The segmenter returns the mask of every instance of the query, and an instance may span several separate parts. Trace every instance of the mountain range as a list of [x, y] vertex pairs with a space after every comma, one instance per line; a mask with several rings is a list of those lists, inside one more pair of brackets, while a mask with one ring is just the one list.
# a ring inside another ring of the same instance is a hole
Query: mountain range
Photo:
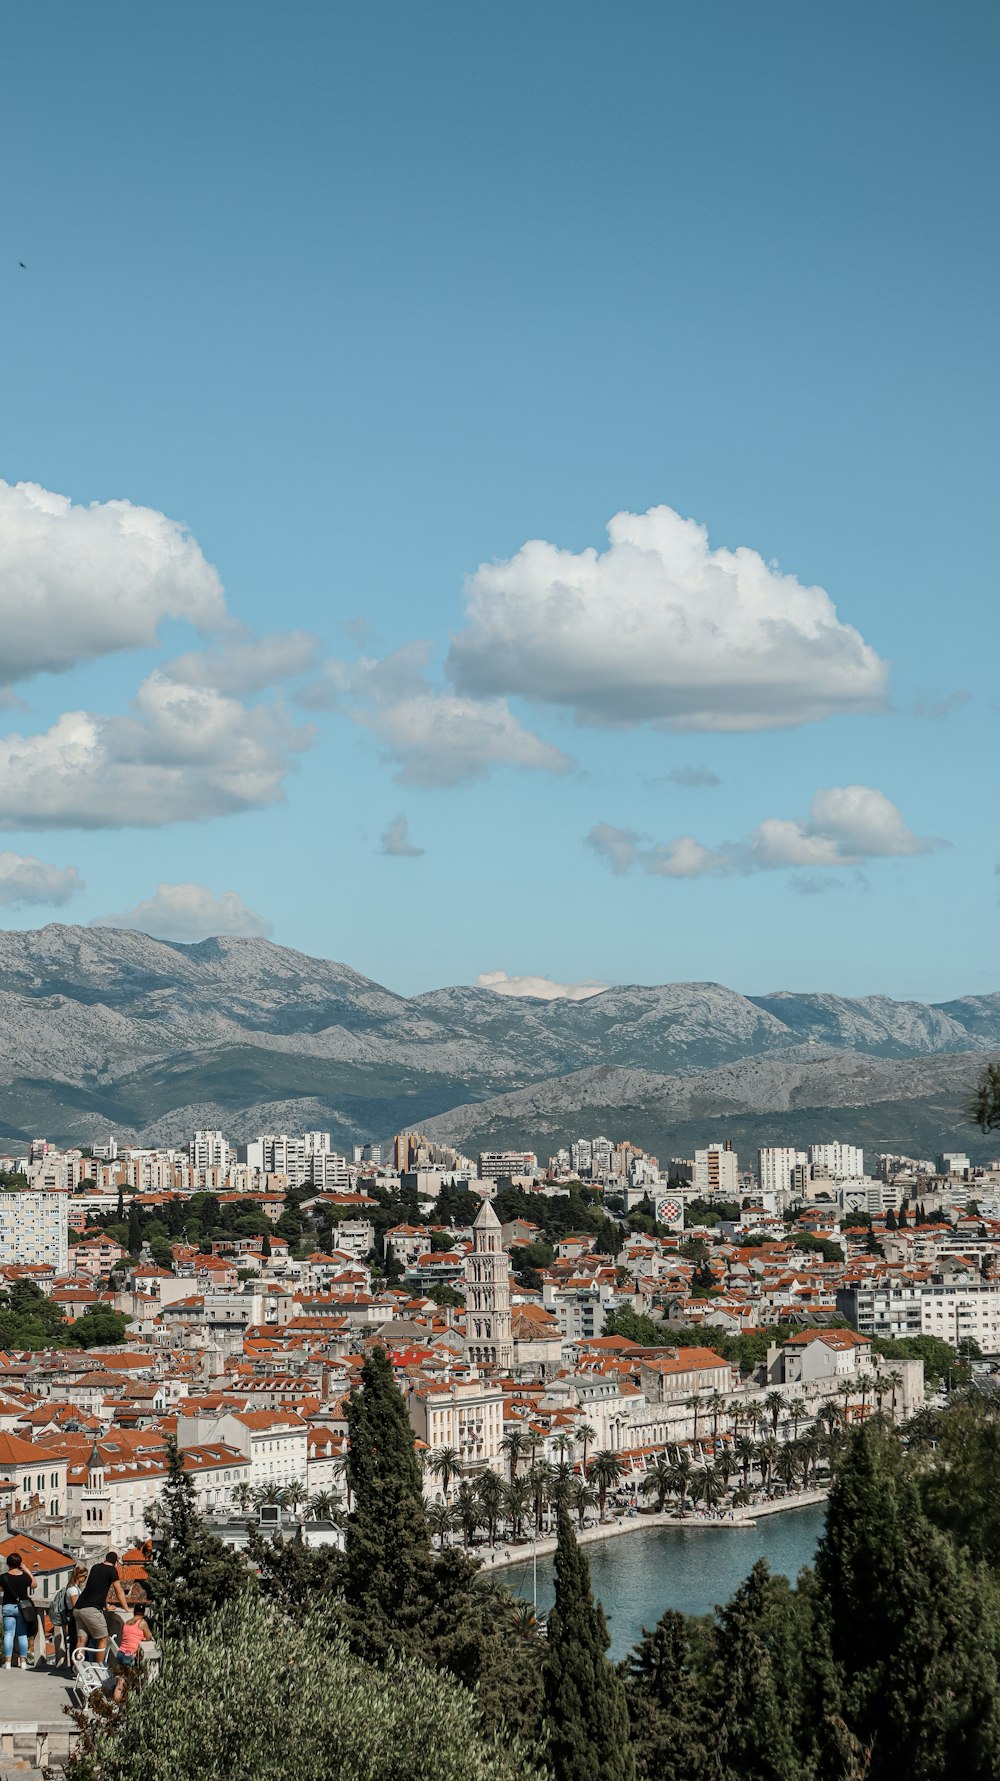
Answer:
[[845, 1137], [872, 1147], [925, 1155], [944, 1147], [991, 1157], [998, 1146], [968, 1126], [963, 1105], [986, 1052], [1000, 1052], [1000, 992], [933, 1004], [783, 991], [752, 998], [714, 983], [616, 986], [584, 1000], [540, 1002], [461, 985], [403, 998], [341, 963], [312, 958], [264, 940], [221, 937], [186, 946], [131, 931], [56, 925], [0, 935], [0, 1143], [43, 1135], [60, 1142], [91, 1142], [113, 1131], [124, 1142], [181, 1143], [196, 1126], [222, 1127], [235, 1142], [266, 1130], [330, 1129], [338, 1146], [416, 1127], [469, 1148], [517, 1143], [547, 1152], [581, 1132], [630, 1137], [663, 1158], [724, 1134], [749, 1153], [758, 1143]]

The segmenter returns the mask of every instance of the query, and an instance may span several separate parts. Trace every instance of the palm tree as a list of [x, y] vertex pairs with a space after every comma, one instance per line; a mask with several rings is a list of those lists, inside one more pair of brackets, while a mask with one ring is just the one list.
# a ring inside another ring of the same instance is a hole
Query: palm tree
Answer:
[[794, 1485], [797, 1479], [800, 1463], [800, 1458], [797, 1442], [787, 1442], [780, 1448], [775, 1461], [774, 1470], [780, 1481], [790, 1488]]
[[734, 1455], [741, 1465], [744, 1489], [749, 1487], [749, 1475], [751, 1467], [756, 1461], [757, 1455], [756, 1443], [748, 1436], [742, 1436], [737, 1439], [734, 1449]]
[[704, 1503], [707, 1511], [712, 1508], [725, 1496], [725, 1486], [716, 1466], [710, 1465], [695, 1472], [691, 1487], [692, 1497], [696, 1500], [701, 1499]]
[[897, 1392], [902, 1389], [904, 1382], [903, 1375], [897, 1370], [893, 1370], [887, 1377], [886, 1382], [891, 1392], [892, 1406], [892, 1414], [895, 1419], [897, 1404]]
[[240, 1511], [244, 1513], [251, 1507], [254, 1499], [254, 1492], [249, 1484], [244, 1479], [234, 1487], [232, 1493], [232, 1501]]
[[595, 1490], [582, 1478], [575, 1478], [570, 1489], [569, 1498], [570, 1506], [576, 1511], [579, 1529], [583, 1528], [587, 1509], [593, 1506], [597, 1499]]
[[737, 1469], [737, 1460], [729, 1447], [723, 1446], [716, 1462], [716, 1467], [727, 1489], [731, 1478]]
[[567, 1450], [571, 1460], [575, 1449], [575, 1443], [570, 1433], [564, 1429], [560, 1429], [556, 1441], [560, 1468], [564, 1463]]
[[657, 1459], [654, 1467], [641, 1482], [640, 1489], [645, 1495], [656, 1491], [656, 1513], [663, 1513], [666, 1499], [671, 1490], [674, 1467], [665, 1454], [661, 1454]]
[[445, 1446], [431, 1455], [429, 1462], [431, 1472], [440, 1479], [445, 1501], [448, 1502], [451, 1482], [461, 1464], [461, 1455], [455, 1447]]
[[471, 1545], [477, 1528], [481, 1525], [483, 1517], [479, 1494], [475, 1487], [465, 1479], [459, 1485], [454, 1513], [462, 1528], [466, 1546]]
[[353, 1494], [350, 1467], [349, 1456], [345, 1454], [339, 1457], [335, 1463], [335, 1471], [338, 1478], [343, 1481], [348, 1513], [351, 1513], [353, 1505]]
[[776, 1437], [779, 1420], [785, 1408], [785, 1399], [780, 1391], [772, 1391], [764, 1398], [764, 1408], [770, 1416], [771, 1420], [772, 1436]]
[[495, 1543], [498, 1525], [504, 1503], [504, 1482], [494, 1471], [487, 1471], [479, 1479], [476, 1487], [485, 1522], [490, 1543]]
[[680, 1517], [684, 1517], [687, 1496], [695, 1472], [684, 1452], [678, 1452], [671, 1466], [670, 1493], [678, 1497], [678, 1512]]
[[839, 1394], [843, 1400], [843, 1419], [846, 1426], [849, 1421], [849, 1409], [850, 1401], [854, 1394], [855, 1388], [849, 1380], [844, 1380], [838, 1389]]
[[541, 1460], [534, 1463], [526, 1476], [526, 1480], [532, 1493], [536, 1534], [540, 1531], [542, 1516], [546, 1505], [552, 1496], [557, 1477], [555, 1469], [549, 1462]]
[[793, 1399], [788, 1406], [788, 1412], [793, 1424], [793, 1439], [797, 1439], [799, 1423], [808, 1416], [808, 1405], [805, 1399], [800, 1396]]
[[337, 1501], [330, 1491], [319, 1491], [310, 1499], [308, 1507], [310, 1515], [317, 1521], [331, 1521], [338, 1512]]
[[589, 1447], [597, 1440], [597, 1431], [588, 1423], [583, 1423], [576, 1428], [576, 1439], [582, 1446], [582, 1471], [585, 1478], [587, 1471], [587, 1460]]
[[716, 1390], [711, 1393], [708, 1399], [706, 1407], [712, 1419], [712, 1431], [713, 1441], [717, 1441], [719, 1420], [720, 1416], [727, 1408], [726, 1400], [723, 1394]]
[[761, 1470], [763, 1487], [767, 1492], [770, 1488], [771, 1478], [775, 1461], [780, 1450], [778, 1441], [771, 1435], [763, 1439], [757, 1448], [758, 1460]]
[[282, 1499], [282, 1489], [276, 1482], [271, 1482], [264, 1485], [259, 1485], [254, 1492], [254, 1501], [257, 1507], [266, 1506], [275, 1506], [280, 1504]]
[[604, 1522], [607, 1495], [609, 1490], [621, 1480], [624, 1468], [616, 1453], [606, 1449], [598, 1452], [592, 1460], [587, 1476], [596, 1488], [598, 1495], [600, 1521]]
[[802, 1482], [804, 1488], [808, 1488], [810, 1480], [810, 1472], [814, 1476], [820, 1450], [820, 1444], [818, 1439], [815, 1435], [806, 1433], [797, 1444], [797, 1449], [802, 1469]]
[[693, 1412], [693, 1439], [696, 1445], [698, 1441], [698, 1427], [699, 1417], [703, 1404], [702, 1398], [698, 1394], [694, 1394], [685, 1401], [685, 1408]]
[[531, 1448], [531, 1438], [527, 1430], [514, 1424], [503, 1436], [500, 1443], [500, 1449], [508, 1459], [510, 1481], [513, 1482], [517, 1474], [521, 1460], [526, 1458]]
[[295, 1511], [307, 1495], [306, 1486], [299, 1480], [295, 1479], [285, 1486], [282, 1493], [283, 1501]]
[[455, 1527], [455, 1513], [446, 1502], [433, 1502], [428, 1505], [426, 1513], [428, 1527], [432, 1537], [438, 1539], [439, 1550], [443, 1550], [446, 1536]]
[[531, 1499], [530, 1486], [525, 1478], [517, 1477], [505, 1484], [503, 1508], [504, 1515], [510, 1526], [513, 1538], [517, 1539], [522, 1536], [524, 1515]]

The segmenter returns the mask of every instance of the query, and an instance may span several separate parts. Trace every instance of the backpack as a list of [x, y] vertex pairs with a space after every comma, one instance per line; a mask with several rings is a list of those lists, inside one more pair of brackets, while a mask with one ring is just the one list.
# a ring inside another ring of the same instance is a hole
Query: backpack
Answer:
[[68, 1585], [64, 1585], [57, 1593], [49, 1607], [49, 1613], [54, 1621], [63, 1619], [67, 1612], [67, 1593]]

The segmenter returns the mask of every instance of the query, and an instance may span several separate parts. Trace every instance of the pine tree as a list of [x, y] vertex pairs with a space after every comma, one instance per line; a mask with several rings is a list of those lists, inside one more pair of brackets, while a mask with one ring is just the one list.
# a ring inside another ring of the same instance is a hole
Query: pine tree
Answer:
[[344, 1562], [344, 1596], [350, 1640], [357, 1653], [381, 1663], [391, 1649], [420, 1656], [422, 1613], [431, 1584], [432, 1552], [412, 1429], [384, 1347], [371, 1350], [363, 1365], [360, 1388], [352, 1393], [348, 1403], [348, 1476], [356, 1507], [347, 1522]]
[[558, 1540], [555, 1564], [557, 1600], [549, 1617], [544, 1679], [549, 1761], [556, 1781], [634, 1781], [635, 1766], [629, 1740], [629, 1724], [624, 1682], [605, 1656], [609, 1641], [602, 1607], [593, 1601], [587, 1559], [578, 1546], [566, 1504], [558, 1503]]
[[141, 1210], [134, 1196], [129, 1205], [127, 1247], [131, 1256], [137, 1257], [142, 1247], [143, 1237], [143, 1224]]
[[714, 1739], [711, 1734], [712, 1702], [705, 1683], [710, 1669], [711, 1641], [705, 1623], [667, 1609], [651, 1633], [646, 1631], [624, 1666], [631, 1738], [638, 1781], [708, 1781], [718, 1774]]
[[154, 1631], [169, 1633], [188, 1633], [223, 1604], [251, 1586], [250, 1575], [238, 1554], [207, 1529], [196, 1508], [194, 1484], [184, 1465], [175, 1437], [167, 1436], [168, 1477], [160, 1501], [147, 1515], [154, 1533], [155, 1560], [149, 1571], [149, 1585], [154, 1607]]
[[794, 1621], [794, 1599], [785, 1579], [771, 1578], [766, 1561], [760, 1559], [727, 1605], [719, 1611], [719, 1626], [716, 1637], [718, 1694], [722, 1703], [718, 1728], [718, 1748], [722, 1775], [729, 1781], [801, 1781], [805, 1773], [796, 1748], [797, 1639], [786, 1636]]
[[272, 1248], [268, 1232], [264, 1232], [261, 1245], [261, 1256], [263, 1260], [270, 1260], [272, 1256]]
[[861, 1744], [871, 1748], [871, 1780], [937, 1781], [959, 1773], [969, 1781], [988, 1781], [1000, 1766], [1000, 1726], [998, 1722], [998, 1656], [1000, 1620], [995, 1583], [926, 1519], [897, 1437], [873, 1420], [856, 1433], [847, 1450], [831, 1494], [826, 1533], [817, 1553], [818, 1592], [828, 1619], [831, 1655], [839, 1673], [845, 1725]]

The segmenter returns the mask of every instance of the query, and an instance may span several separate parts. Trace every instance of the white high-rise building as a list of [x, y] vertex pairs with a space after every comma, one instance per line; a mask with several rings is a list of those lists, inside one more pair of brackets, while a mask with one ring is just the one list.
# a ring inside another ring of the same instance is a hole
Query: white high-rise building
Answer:
[[465, 1273], [466, 1311], [465, 1353], [467, 1361], [478, 1367], [491, 1367], [508, 1374], [513, 1364], [512, 1324], [509, 1283], [509, 1261], [503, 1248], [500, 1222], [489, 1200], [485, 1200], [473, 1224], [473, 1250], [466, 1256]]
[[789, 1147], [765, 1147], [758, 1150], [758, 1182], [762, 1192], [787, 1193], [793, 1191], [795, 1184], [795, 1171], [798, 1166], [806, 1163], [806, 1153]]
[[738, 1199], [738, 1157], [732, 1149], [720, 1144], [711, 1144], [705, 1148], [695, 1150], [692, 1184], [696, 1194], [721, 1194]]
[[577, 1139], [572, 1142], [571, 1149], [571, 1167], [576, 1175], [581, 1176], [589, 1173], [591, 1168], [592, 1154], [592, 1148], [590, 1139]]
[[233, 1159], [231, 1149], [221, 1130], [206, 1130], [195, 1131], [189, 1145], [189, 1157], [192, 1170], [216, 1168], [226, 1171]]
[[0, 1192], [0, 1266], [23, 1265], [40, 1266], [51, 1265], [59, 1275], [68, 1272], [68, 1199], [66, 1194], [27, 1191]]
[[836, 1141], [812, 1145], [809, 1150], [809, 1162], [812, 1167], [836, 1179], [855, 1178], [865, 1175], [863, 1148]]

